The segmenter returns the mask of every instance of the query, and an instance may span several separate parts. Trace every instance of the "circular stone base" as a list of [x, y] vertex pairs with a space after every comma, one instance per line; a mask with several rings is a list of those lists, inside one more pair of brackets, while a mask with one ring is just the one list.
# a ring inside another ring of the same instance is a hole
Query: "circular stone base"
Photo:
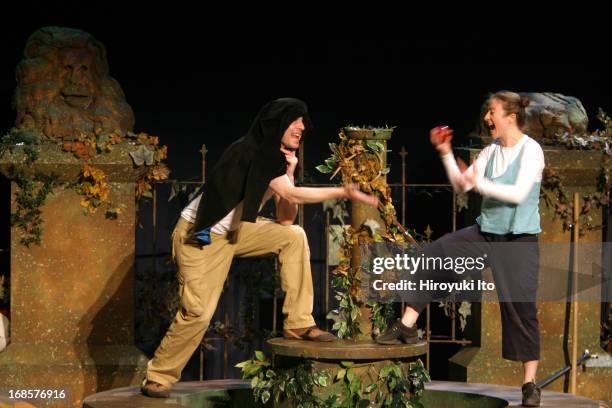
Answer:
[[[210, 381], [183, 382], [175, 384], [169, 399], [150, 398], [141, 395], [139, 386], [119, 388], [88, 396], [84, 401], [84, 408], [157, 407], [161, 408], [180, 407], [232, 407], [249, 408], [255, 406], [250, 391], [250, 382], [239, 380], [216, 380]], [[454, 408], [467, 407], [521, 407], [521, 392], [519, 387], [483, 384], [472, 384], [455, 382], [433, 381], [426, 384], [423, 400], [426, 408], [432, 408], [453, 406]], [[583, 397], [543, 390], [541, 407], [570, 408], [591, 408], [606, 407], [606, 405]]]
[[271, 354], [279, 356], [300, 357], [316, 359], [320, 359], [341, 360], [345, 359], [354, 360], [374, 360], [401, 359], [411, 357], [415, 357], [426, 354], [427, 342], [420, 342], [416, 344], [386, 345], [380, 345], [372, 341], [363, 341], [341, 340], [330, 342], [317, 342], [302, 340], [285, 339], [280, 337], [268, 340], [267, 344]]

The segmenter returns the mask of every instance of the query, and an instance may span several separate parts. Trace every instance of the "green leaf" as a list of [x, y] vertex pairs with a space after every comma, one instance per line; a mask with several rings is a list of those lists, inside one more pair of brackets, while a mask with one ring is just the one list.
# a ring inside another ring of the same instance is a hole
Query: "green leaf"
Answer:
[[320, 166], [316, 166], [316, 170], [324, 174], [327, 174], [332, 172], [332, 169], [330, 168], [326, 165], [318, 165]]
[[338, 162], [332, 158], [325, 160], [325, 164], [331, 169], [335, 168], [337, 166]]
[[403, 375], [401, 369], [399, 365], [393, 364], [391, 367], [392, 370], [396, 377], [401, 378]]
[[243, 370], [243, 375], [245, 378], [249, 378], [255, 375], [260, 371], [260, 367], [255, 365], [250, 365]]
[[368, 140], [367, 143], [367, 147], [372, 150], [377, 152], [380, 150], [379, 143], [376, 143], [378, 142]]
[[264, 353], [261, 351], [260, 350], [256, 350], [255, 352], [255, 356], [258, 361], [264, 361], [265, 359]]
[[266, 390], [262, 392], [261, 399], [264, 404], [269, 400], [270, 396], [270, 392]]
[[344, 369], [340, 369], [336, 375], [336, 379], [339, 380], [343, 379], [345, 377], [346, 373], [346, 369], [342, 368]]
[[389, 376], [389, 374], [391, 370], [391, 366], [390, 365], [382, 368], [379, 373], [379, 379], [383, 379]]
[[296, 388], [295, 381], [294, 383], [293, 378], [288, 384], [287, 382], [285, 389], [286, 387], [287, 394], [295, 394]]
[[343, 361], [339, 364], [341, 364], [341, 366], [346, 368], [351, 367], [354, 365], [354, 362], [350, 361]]
[[354, 378], [355, 378], [354, 370], [351, 368], [349, 368], [347, 372], [346, 376], [349, 382], [352, 383]]
[[344, 333], [345, 335], [348, 330], [348, 326], [346, 322], [341, 322], [340, 329], [339, 327], [338, 333], [343, 335]]
[[361, 382], [359, 378], [355, 378], [355, 380], [350, 382], [350, 389], [351, 393], [355, 394], [359, 394], [359, 393], [361, 389]]
[[359, 309], [356, 307], [355, 307], [351, 309], [350, 316], [352, 321], [358, 320], [357, 319], [359, 315]]
[[251, 381], [251, 388], [255, 388], [257, 384], [259, 381], [259, 377], [255, 376], [257, 377], [253, 377]]

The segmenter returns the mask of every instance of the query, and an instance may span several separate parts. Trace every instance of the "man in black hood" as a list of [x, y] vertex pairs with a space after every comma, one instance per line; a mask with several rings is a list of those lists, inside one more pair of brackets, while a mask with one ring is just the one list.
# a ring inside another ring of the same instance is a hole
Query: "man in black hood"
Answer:
[[[312, 127], [305, 103], [294, 98], [283, 98], [269, 102], [261, 109], [246, 135], [229, 146], [219, 159], [206, 183], [183, 211], [172, 235], [173, 255], [179, 267], [181, 306], [170, 328], [149, 363], [142, 391], [146, 395], [154, 397], [168, 397], [173, 384], [179, 380], [181, 371], [200, 343], [213, 315], [234, 256], [256, 256], [273, 253], [278, 254], [282, 289], [286, 292], [283, 311], [286, 316], [284, 323], [284, 337], [315, 341], [333, 341], [335, 336], [318, 328], [312, 316], [313, 294], [309, 247], [304, 230], [293, 223], [297, 214], [297, 205], [335, 199], [349, 199], [377, 206], [378, 198], [360, 192], [356, 184], [342, 187], [312, 188], [294, 186], [294, 172], [298, 161], [295, 154], [305, 133]], [[257, 220], [257, 214], [263, 204], [273, 196], [275, 200], [277, 221]]]

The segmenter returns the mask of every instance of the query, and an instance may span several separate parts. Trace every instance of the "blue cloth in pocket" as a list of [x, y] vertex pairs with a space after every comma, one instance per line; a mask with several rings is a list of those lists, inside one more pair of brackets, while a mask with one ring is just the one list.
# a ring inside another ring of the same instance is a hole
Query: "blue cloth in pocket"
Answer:
[[208, 245], [212, 242], [211, 239], [210, 235], [211, 227], [198, 231], [194, 234], [195, 237], [201, 245]]

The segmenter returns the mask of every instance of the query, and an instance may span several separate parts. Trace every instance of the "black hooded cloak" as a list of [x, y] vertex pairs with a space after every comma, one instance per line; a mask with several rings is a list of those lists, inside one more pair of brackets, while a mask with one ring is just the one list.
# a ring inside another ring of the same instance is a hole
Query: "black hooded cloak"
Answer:
[[280, 150], [280, 141], [285, 131], [294, 120], [303, 117], [305, 132], [313, 127], [308, 115], [306, 104], [301, 100], [290, 98], [281, 98], [269, 102], [263, 106], [254, 120], [248, 132], [229, 146], [220, 157], [206, 181], [198, 193], [202, 193], [192, 231], [201, 231], [211, 227], [223, 218], [243, 200], [242, 221], [255, 222], [264, 195], [271, 180], [286, 173], [286, 162], [284, 154]]

